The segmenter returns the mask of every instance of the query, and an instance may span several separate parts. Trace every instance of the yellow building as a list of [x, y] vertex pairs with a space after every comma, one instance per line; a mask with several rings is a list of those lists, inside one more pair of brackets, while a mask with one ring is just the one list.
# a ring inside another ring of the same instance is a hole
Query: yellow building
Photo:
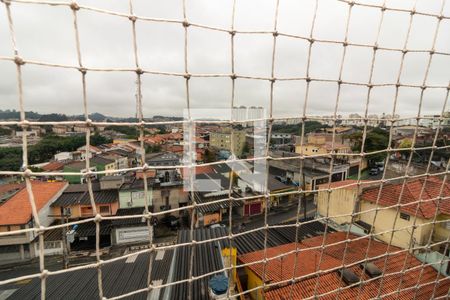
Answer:
[[[341, 299], [372, 299], [377, 292], [381, 295], [387, 295], [392, 293], [392, 286], [401, 286], [404, 290], [414, 289], [417, 285], [417, 278], [423, 278], [424, 284], [417, 293], [417, 299], [429, 299], [431, 294], [444, 296], [448, 294], [449, 282], [432, 267], [417, 268], [421, 263], [416, 257], [393, 246], [389, 247], [384, 243], [344, 232], [333, 232], [327, 234], [326, 239], [322, 235], [304, 239], [299, 243], [285, 244], [239, 255], [238, 260], [247, 275], [247, 285], [243, 287], [250, 299], [254, 300], [267, 299], [316, 299], [321, 298], [334, 299], [340, 290]], [[388, 256], [389, 259], [389, 284], [381, 284], [387, 277], [387, 273], [382, 276], [368, 272], [361, 273], [361, 261], [367, 261], [371, 263], [374, 270], [382, 273]], [[437, 290], [434, 284], [435, 280], [441, 280], [447, 283]], [[407, 299], [412, 298], [411, 294], [405, 293], [398, 298]], [[339, 272], [345, 260], [345, 275]], [[364, 284], [364, 289], [354, 285], [359, 283], [360, 279]], [[349, 281], [350, 277], [355, 277], [357, 281]], [[322, 246], [329, 250], [319, 250]], [[372, 251], [366, 252], [369, 245]]]
[[302, 146], [298, 140], [295, 149], [296, 153], [301, 153], [308, 156], [315, 155], [324, 155], [332, 153], [333, 149], [337, 153], [352, 153], [350, 146], [343, 144], [341, 136], [335, 136], [334, 145], [332, 142], [332, 134], [312, 133], [307, 136], [307, 140]]
[[233, 152], [238, 156], [242, 155], [244, 148], [246, 140], [245, 135], [246, 137], [245, 131], [241, 130], [234, 130], [227, 128], [217, 132], [210, 132], [210, 146], [216, 148], [220, 150], [226, 150], [231, 151], [231, 146], [233, 141]]
[[[445, 241], [450, 234], [450, 184], [446, 183], [443, 190], [442, 199], [438, 206], [437, 200], [442, 184], [442, 180], [436, 178], [418, 179], [406, 182], [401, 199], [402, 182], [385, 184], [380, 192], [380, 185], [367, 187], [367, 183], [362, 186], [362, 193], [358, 195], [358, 189], [355, 180], [333, 183], [331, 187], [340, 189], [332, 189], [328, 197], [327, 185], [322, 185], [316, 197], [317, 205], [317, 211], [320, 216], [329, 216], [334, 223], [341, 224], [350, 224], [352, 220], [351, 213], [356, 212], [353, 221], [359, 221], [371, 226], [371, 230], [375, 233], [377, 238], [398, 247], [407, 248], [426, 244], [431, 236], [433, 242]], [[432, 225], [435, 215], [437, 216], [436, 224]], [[400, 204], [399, 210], [396, 208]]]

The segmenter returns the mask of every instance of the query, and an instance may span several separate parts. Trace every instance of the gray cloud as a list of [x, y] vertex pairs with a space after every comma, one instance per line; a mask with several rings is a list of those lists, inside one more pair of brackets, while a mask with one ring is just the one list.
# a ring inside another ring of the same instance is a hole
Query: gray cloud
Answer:
[[[26, 59], [73, 65], [77, 64], [72, 12], [66, 7], [12, 3], [11, 8], [15, 24], [17, 43], [20, 55]], [[80, 10], [78, 16], [83, 64], [88, 67], [134, 68], [131, 22], [126, 18]], [[81, 76], [77, 70], [25, 65], [23, 69], [25, 109], [39, 112], [82, 113]], [[184, 28], [179, 24], [137, 21], [137, 35], [140, 64], [143, 68], [167, 72], [184, 72]], [[87, 72], [89, 111], [116, 116], [131, 116], [135, 114], [135, 73]], [[230, 34], [189, 27], [188, 42], [188, 67], [190, 73], [231, 73]], [[181, 116], [186, 104], [184, 78], [144, 74], [143, 79], [143, 114], [148, 117], [157, 114]], [[271, 77], [272, 34], [238, 34], [235, 38], [235, 69], [238, 74]], [[280, 36], [277, 40], [275, 75], [281, 77], [306, 77], [308, 42]], [[191, 108], [229, 107], [231, 103], [231, 80], [227, 78], [194, 78], [190, 81], [191, 93]], [[235, 26], [239, 30], [273, 30], [275, 0], [237, 0]], [[344, 40], [348, 5], [335, 0], [320, 0], [314, 35], [317, 39]], [[315, 1], [280, 0], [278, 31], [308, 37]], [[231, 28], [232, 1], [187, 0], [187, 14], [189, 21], [217, 27]], [[274, 85], [274, 113], [275, 117], [296, 116], [302, 114], [305, 95], [305, 81], [279, 82]], [[340, 44], [313, 43], [310, 76], [336, 80], [338, 76], [343, 48]], [[374, 43], [381, 14], [380, 9], [353, 6], [348, 39], [355, 43]], [[403, 48], [409, 21], [409, 13], [386, 11], [379, 39], [379, 47]], [[343, 80], [368, 83], [373, 50], [366, 48], [348, 47], [343, 72]], [[270, 84], [265, 81], [237, 79], [235, 94], [235, 105], [269, 106]], [[337, 90], [337, 84], [312, 82], [306, 113], [329, 115], [333, 113]], [[182, 1], [156, 1], [134, 0], [135, 15], [182, 20]], [[0, 61], [0, 109], [18, 108], [15, 66], [12, 62]], [[373, 83], [395, 83], [400, 64], [401, 52], [378, 51], [373, 76]], [[415, 15], [407, 49], [427, 49], [431, 47], [437, 18]], [[364, 113], [368, 88], [355, 86], [343, 86], [337, 113], [344, 115], [355, 112]], [[422, 84], [429, 57], [427, 53], [407, 53], [400, 82], [406, 84]], [[374, 88], [370, 98], [369, 113], [391, 113], [395, 94], [394, 87]], [[430, 68], [427, 85], [447, 85], [449, 81], [450, 56], [434, 55]], [[400, 88], [396, 111], [405, 117], [417, 115], [420, 89]], [[446, 90], [425, 90], [422, 113], [437, 113], [441, 111]], [[12, 50], [6, 18], [5, 7], [0, 6], [0, 56], [12, 56]], [[450, 21], [446, 18], [441, 24], [435, 47], [435, 51], [450, 52]], [[79, 1], [86, 5], [128, 14], [128, 1], [97, 1]], [[416, 10], [439, 14], [440, 1], [420, 0]], [[385, 5], [410, 9], [414, 1], [392, 0]], [[382, 4], [381, 0], [364, 0], [369, 3]], [[450, 15], [450, 5], [446, 5], [444, 15]]]

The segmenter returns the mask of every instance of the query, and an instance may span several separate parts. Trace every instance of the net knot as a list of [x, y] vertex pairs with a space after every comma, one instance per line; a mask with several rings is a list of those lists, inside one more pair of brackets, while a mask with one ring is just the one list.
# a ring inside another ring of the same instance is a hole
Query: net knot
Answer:
[[233, 73], [233, 74], [230, 75], [230, 78], [233, 80], [237, 79], [237, 75]]
[[18, 65], [21, 66], [19, 65], [24, 65], [25, 63], [23, 59], [19, 56], [15, 56], [14, 58], [14, 62]]
[[23, 177], [28, 178], [30, 178], [31, 177], [33, 173], [32, 170], [27, 168], [27, 166], [24, 166]]
[[188, 73], [186, 73], [183, 77], [187, 80], [189, 80], [191, 77], [192, 76]]
[[102, 217], [98, 212], [94, 218], [94, 220], [97, 224], [98, 223], [102, 221]]
[[276, 37], [280, 34], [276, 31], [275, 31], [272, 33], [274, 37]]
[[133, 15], [129, 15], [131, 16], [128, 16], [128, 19], [133, 22], [136, 22], [137, 18], [137, 17]]
[[87, 73], [87, 69], [83, 67], [78, 68], [78, 70], [84, 75]]
[[73, 11], [77, 11], [81, 8], [80, 7], [76, 2], [72, 2], [70, 5], [70, 7]]
[[144, 71], [140, 68], [138, 68], [135, 70], [136, 74], [140, 75], [144, 74]]
[[183, 27], [187, 28], [188, 27], [190, 26], [190, 23], [186, 20], [185, 19], [182, 23]]
[[43, 279], [47, 278], [49, 275], [49, 271], [46, 269], [42, 270], [42, 271], [40, 275], [40, 278]]

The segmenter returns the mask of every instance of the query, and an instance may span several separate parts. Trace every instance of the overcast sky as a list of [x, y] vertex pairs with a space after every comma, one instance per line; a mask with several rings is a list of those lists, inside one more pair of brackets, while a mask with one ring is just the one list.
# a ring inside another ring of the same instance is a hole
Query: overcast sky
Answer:
[[[77, 64], [72, 12], [68, 7], [12, 3], [11, 8], [15, 26], [18, 51], [23, 58], [72, 65]], [[85, 67], [134, 67], [131, 24], [129, 19], [83, 10], [78, 11], [82, 55]], [[23, 71], [25, 109], [44, 113], [82, 114], [81, 77], [77, 70], [25, 65]], [[142, 68], [168, 72], [184, 72], [184, 28], [179, 24], [137, 21], [138, 52]], [[114, 116], [135, 116], [135, 74], [130, 72], [87, 72], [88, 111]], [[231, 73], [230, 35], [226, 33], [189, 27], [189, 73]], [[182, 116], [186, 103], [184, 79], [180, 77], [147, 75], [143, 76], [143, 96], [144, 116], [163, 115]], [[237, 74], [270, 77], [273, 35], [238, 34], [235, 38], [235, 66]], [[192, 78], [191, 83], [191, 108], [230, 108], [231, 94], [231, 78]], [[281, 77], [305, 77], [308, 43], [302, 40], [278, 36], [276, 54], [275, 75]], [[275, 0], [237, 0], [235, 26], [236, 30], [273, 30]], [[348, 8], [347, 4], [334, 0], [320, 0], [314, 36], [319, 39], [343, 40]], [[190, 22], [226, 28], [231, 26], [232, 0], [187, 0], [187, 17]], [[308, 36], [315, 0], [280, 0], [278, 31]], [[298, 116], [302, 112], [305, 90], [305, 81], [275, 82], [274, 117]], [[315, 78], [337, 79], [343, 49], [341, 45], [313, 43], [310, 74]], [[354, 6], [350, 23], [349, 40], [356, 43], [374, 43], [381, 14], [380, 9]], [[409, 20], [409, 13], [386, 11], [379, 42], [382, 47], [403, 48]], [[267, 81], [237, 79], [235, 105], [269, 107], [270, 85]], [[349, 47], [344, 67], [343, 80], [367, 83], [373, 51], [369, 48]], [[312, 82], [307, 113], [315, 115], [332, 115], [336, 98], [337, 84]], [[182, 0], [166, 0], [162, 1], [134, 0], [135, 15], [161, 18], [182, 19]], [[0, 60], [0, 109], [18, 109], [16, 76], [14, 63]], [[408, 49], [430, 49], [438, 19], [415, 14]], [[395, 83], [401, 56], [400, 52], [378, 51], [373, 78], [373, 83]], [[410, 53], [406, 55], [401, 83], [422, 85], [429, 56], [425, 53]], [[364, 113], [367, 91], [365, 87], [343, 86], [338, 114]], [[450, 78], [450, 55], [434, 55], [427, 83], [431, 85], [448, 85]], [[395, 87], [374, 88], [370, 102], [369, 113], [392, 112]], [[400, 88], [397, 112], [403, 116], [416, 116], [420, 89]], [[423, 113], [440, 113], [444, 102], [446, 89], [430, 89], [425, 91]], [[13, 52], [7, 24], [5, 6], [0, 4], [0, 56], [11, 56]], [[128, 13], [128, 0], [103, 1], [89, 0], [78, 3], [123, 13]], [[450, 53], [450, 20], [443, 19], [436, 43], [436, 51]], [[418, 0], [417, 10], [439, 14], [441, 0]], [[387, 6], [411, 8], [414, 1], [387, 1]], [[450, 16], [450, 1], [447, 2], [443, 15]], [[378, 4], [383, 1], [363, 0]]]

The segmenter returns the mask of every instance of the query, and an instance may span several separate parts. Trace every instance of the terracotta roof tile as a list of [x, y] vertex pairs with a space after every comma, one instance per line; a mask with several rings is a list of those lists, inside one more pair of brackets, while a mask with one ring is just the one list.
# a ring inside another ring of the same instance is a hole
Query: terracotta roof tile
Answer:
[[[298, 255], [295, 277], [307, 276], [293, 285], [288, 284], [280, 287], [275, 286], [265, 292], [265, 299], [302, 299], [317, 296], [321, 299], [336, 299], [337, 288], [345, 288], [340, 293], [340, 299], [369, 299], [378, 297], [381, 279], [372, 279], [364, 273], [358, 264], [349, 268], [355, 275], [363, 280], [373, 280], [358, 286], [347, 288], [345, 283], [341, 282], [339, 273], [333, 270], [343, 264], [344, 252], [347, 254], [344, 264], [348, 264], [364, 260], [369, 242], [367, 238], [359, 238], [351, 233], [348, 237], [348, 245], [345, 251], [346, 243], [342, 243], [338, 245], [325, 247], [320, 266], [318, 265], [321, 249], [310, 249], [313, 247], [332, 244], [347, 239], [347, 234], [343, 232], [327, 234], [325, 241], [323, 235], [304, 240], [298, 244], [301, 250]], [[425, 284], [417, 291], [417, 299], [429, 299], [435, 285], [436, 279], [443, 279], [437, 286], [435, 296], [446, 295], [450, 286], [450, 278], [438, 277], [437, 273], [431, 266], [413, 269], [422, 263], [407, 252], [395, 253], [401, 249], [391, 246], [389, 250], [390, 255], [386, 257], [376, 258], [377, 256], [384, 255], [387, 250], [387, 244], [372, 240], [369, 247], [368, 259], [376, 265], [380, 270], [384, 269], [386, 258], [386, 268], [381, 289], [381, 295], [389, 294], [400, 289], [413, 288], [418, 282], [420, 273], [422, 272], [419, 284]], [[295, 252], [285, 256], [283, 260], [275, 259], [268, 262], [266, 266], [266, 280], [272, 283], [293, 278]], [[268, 248], [266, 253], [268, 258], [295, 250], [295, 244], [292, 243], [272, 248]], [[250, 263], [264, 258], [264, 250], [240, 255], [239, 260], [243, 263]], [[415, 289], [403, 291], [386, 298], [409, 299], [414, 298]], [[261, 277], [263, 273], [263, 263], [248, 266], [254, 272]], [[319, 276], [315, 275], [316, 270], [324, 271]], [[406, 261], [406, 268], [403, 270]], [[326, 296], [319, 296], [326, 293]]]
[[[2, 205], [0, 207], [0, 225], [14, 225], [25, 224], [30, 220], [32, 215], [31, 206], [29, 202], [27, 190], [24, 188], [12, 197]], [[43, 207], [54, 197], [66, 187], [67, 183], [65, 182], [48, 182], [32, 181], [32, 189], [34, 194], [36, 206], [38, 211]]]
[[[428, 219], [434, 217], [438, 203], [436, 200], [423, 202], [420, 205], [417, 211], [418, 204], [419, 203], [410, 203], [422, 200], [428, 200], [439, 197], [442, 184], [442, 180], [433, 177], [426, 179], [418, 179], [406, 182], [404, 190], [401, 199], [400, 198], [402, 187], [402, 183], [388, 184], [383, 186], [378, 204], [382, 206], [392, 206], [399, 203], [403, 206], [399, 209], [403, 212], [414, 216], [417, 212], [417, 216]], [[446, 182], [442, 191], [442, 197], [444, 197], [439, 204], [440, 213], [450, 215], [450, 183]], [[380, 187], [376, 187], [374, 188], [369, 188], [362, 193], [362, 199], [373, 203], [376, 203]], [[423, 187], [425, 188], [421, 196], [420, 194]]]
[[64, 164], [60, 162], [58, 162], [54, 161], [56, 162], [51, 162], [48, 164], [42, 167], [42, 170], [49, 172], [58, 170], [62, 170], [64, 168]]

